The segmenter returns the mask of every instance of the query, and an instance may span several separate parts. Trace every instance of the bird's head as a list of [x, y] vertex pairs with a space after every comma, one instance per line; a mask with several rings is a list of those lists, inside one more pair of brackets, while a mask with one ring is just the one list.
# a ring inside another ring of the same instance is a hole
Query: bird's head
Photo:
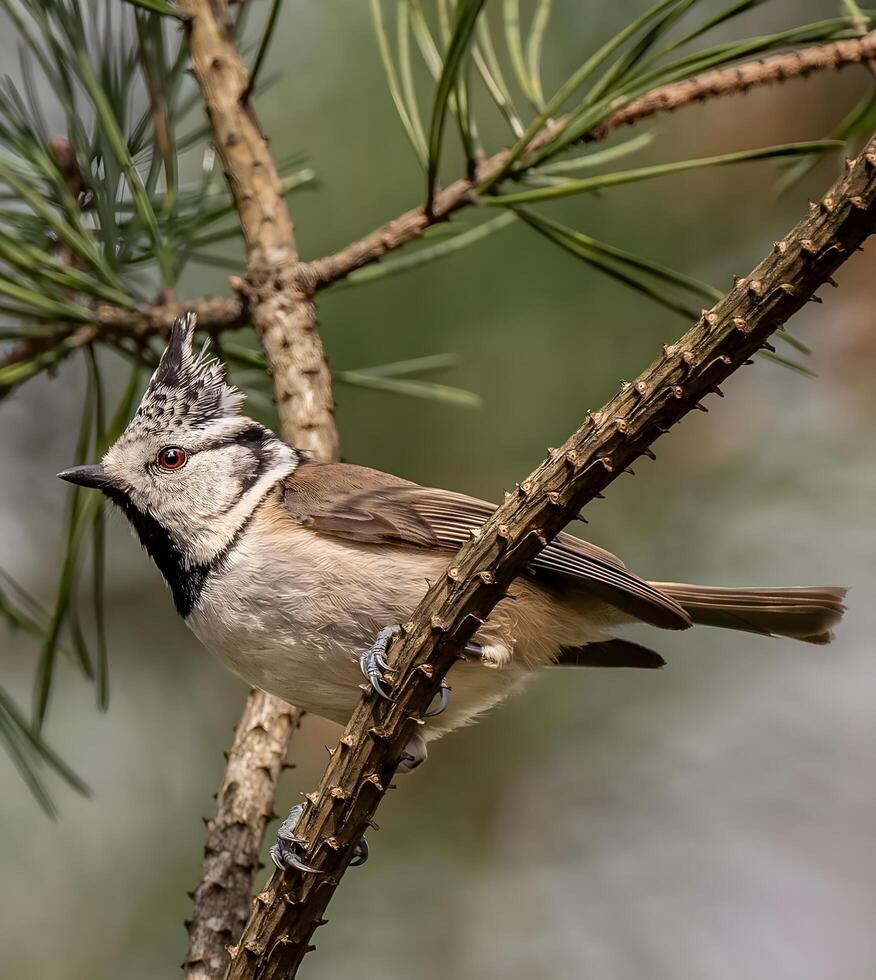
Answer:
[[174, 561], [184, 567], [207, 566], [223, 554], [272, 485], [295, 470], [301, 461], [300, 454], [277, 438], [270, 430], [241, 414], [244, 395], [226, 382], [222, 363], [208, 355], [206, 345], [196, 354], [191, 346], [197, 318], [189, 313], [174, 322], [167, 347], [129, 425], [98, 464], [75, 467], [57, 475], [77, 485], [99, 489], [121, 507], [136, 528], [143, 543], [161, 567], [160, 550], [172, 549]]

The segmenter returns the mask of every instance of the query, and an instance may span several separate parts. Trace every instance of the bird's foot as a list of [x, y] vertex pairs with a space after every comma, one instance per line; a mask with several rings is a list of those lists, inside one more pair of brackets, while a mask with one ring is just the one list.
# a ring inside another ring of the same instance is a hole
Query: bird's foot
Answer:
[[[276, 842], [270, 849], [270, 856], [276, 867], [283, 871], [294, 869], [307, 873], [319, 874], [319, 871], [305, 864], [297, 853], [297, 849], [301, 842], [295, 835], [294, 831], [304, 809], [304, 803], [295, 805], [291, 808], [286, 818], [278, 829]], [[351, 867], [359, 866], [365, 863], [369, 855], [369, 848], [367, 842], [363, 837], [357, 845], [355, 853], [350, 863]]]
[[296, 851], [301, 842], [295, 835], [294, 831], [304, 809], [304, 803], [292, 807], [287, 816], [278, 829], [276, 842], [270, 849], [270, 856], [274, 864], [282, 871], [296, 869], [303, 872], [314, 873], [319, 873], [317, 869], [305, 865]]
[[[391, 625], [380, 630], [371, 646], [358, 655], [360, 669], [372, 688], [383, 698], [390, 701], [394, 700], [382, 685], [386, 682], [384, 671], [391, 669], [386, 659], [386, 654], [392, 640], [401, 634], [401, 625]], [[446, 682], [442, 681], [437, 705], [426, 712], [424, 717], [434, 717], [444, 712], [449, 704], [450, 690]], [[484, 647], [480, 643], [469, 642], [463, 652], [479, 657], [485, 663]]]
[[383, 686], [385, 682], [383, 672], [390, 668], [385, 656], [391, 641], [401, 633], [401, 627], [397, 624], [380, 629], [371, 647], [361, 652], [359, 656], [359, 663], [361, 671], [371, 686], [379, 695], [387, 700], [393, 700]]

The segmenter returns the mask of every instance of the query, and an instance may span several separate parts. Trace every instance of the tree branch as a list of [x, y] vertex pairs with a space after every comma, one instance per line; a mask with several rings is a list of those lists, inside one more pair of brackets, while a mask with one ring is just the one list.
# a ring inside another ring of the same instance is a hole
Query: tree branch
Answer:
[[197, 313], [199, 327], [213, 334], [248, 326], [249, 318], [246, 306], [239, 298], [227, 299], [206, 297], [185, 302], [163, 303], [135, 308], [127, 308], [106, 304], [98, 304], [91, 310], [92, 318], [90, 323], [58, 323], [55, 331], [43, 337], [35, 337], [13, 344], [0, 359], [0, 368], [26, 361], [48, 350], [60, 346], [72, 338], [67, 352], [96, 340], [129, 338], [140, 341], [168, 332], [174, 320], [188, 310]]
[[246, 280], [233, 280], [248, 304], [251, 320], [258, 333], [273, 374], [281, 432], [298, 447], [322, 459], [336, 459], [338, 449], [330, 375], [321, 341], [316, 331], [316, 311], [311, 299], [301, 288], [293, 226], [276, 168], [249, 98], [249, 78], [236, 47], [227, 0], [182, 0], [179, 7], [186, 19], [193, 72], [200, 87], [213, 132], [214, 143], [221, 158], [246, 244]]
[[[748, 91], [752, 88], [806, 76], [815, 72], [868, 62], [876, 56], [876, 30], [864, 37], [811, 46], [704, 73], [693, 78], [657, 88], [628, 104], [606, 120], [581, 136], [580, 142], [587, 143], [603, 140], [615, 130], [661, 113], [706, 100]], [[301, 268], [302, 281], [310, 291], [315, 291], [345, 277], [355, 270], [378, 260], [387, 253], [421, 236], [429, 227], [475, 201], [474, 194], [478, 186], [502, 171], [509, 157], [509, 151], [503, 149], [480, 163], [473, 179], [460, 179], [438, 192], [430, 213], [423, 207], [415, 208], [381, 226], [363, 238], [332, 254], [305, 264]], [[548, 123], [526, 151], [531, 154], [545, 145], [564, 127], [567, 116]]]
[[[179, 8], [185, 19], [193, 71], [199, 86], [239, 219], [246, 247], [247, 277], [231, 281], [258, 333], [273, 376], [281, 433], [287, 441], [325, 461], [337, 458], [338, 447], [330, 375], [316, 325], [315, 307], [297, 283], [298, 260], [293, 226], [276, 168], [250, 101], [249, 77], [237, 50], [226, 0], [180, 0]], [[228, 958], [225, 948], [245, 921], [265, 828], [272, 814], [274, 797], [288, 742], [298, 714], [283, 701], [255, 691], [250, 696], [229, 751], [215, 818], [209, 822], [201, 880], [193, 895], [194, 907], [189, 929], [189, 946], [184, 968], [187, 980], [214, 980], [222, 975]]]
[[846, 173], [770, 253], [717, 304], [643, 372], [596, 413], [590, 413], [581, 428], [524, 480], [452, 560], [445, 575], [428, 589], [393, 656], [394, 703], [365, 694], [332, 755], [318, 792], [307, 795], [308, 804], [296, 830], [304, 862], [320, 873], [275, 872], [257, 899], [225, 980], [287, 980], [294, 977], [331, 898], [395, 772], [401, 754], [464, 645], [540, 549], [666, 431], [699, 403], [764, 345], [768, 337], [802, 307], [876, 227], [876, 135]]
[[[240, 214], [248, 255], [247, 280], [231, 277], [239, 296], [235, 299], [201, 299], [185, 303], [165, 303], [133, 310], [104, 304], [95, 307], [95, 329], [67, 323], [49, 337], [19, 342], [0, 358], [0, 368], [32, 359], [53, 349], [52, 366], [77, 347], [108, 335], [138, 339], [165, 332], [181, 310], [195, 310], [201, 326], [214, 333], [247, 325], [252, 318], [273, 367], [281, 425], [301, 433], [299, 445], [321, 458], [333, 458], [337, 452], [329, 376], [321, 343], [314, 331], [316, 316], [312, 294], [421, 236], [429, 227], [473, 202], [477, 185], [498, 173], [509, 158], [506, 149], [479, 163], [474, 180], [460, 179], [438, 193], [430, 214], [421, 207], [409, 211], [335, 253], [309, 262], [298, 262], [289, 212], [278, 190], [277, 175], [249, 102], [238, 95], [246, 73], [236, 54], [232, 35], [214, 18], [212, 31], [198, 31], [204, 53], [200, 61], [205, 94], [212, 91], [217, 131], [225, 134], [223, 159], [234, 163], [228, 181]], [[684, 106], [823, 71], [862, 63], [871, 68], [876, 61], [876, 30], [859, 38], [815, 45], [705, 73], [646, 93], [582, 136], [581, 143], [600, 141], [617, 129]], [[532, 153], [546, 144], [564, 126], [565, 116], [549, 123], [529, 147]], [[255, 287], [257, 315], [248, 315]], [[75, 343], [64, 346], [75, 333]]]
[[239, 298], [219, 298], [206, 297], [182, 302], [162, 303], [132, 310], [105, 304], [96, 305], [93, 309], [94, 324], [100, 336], [125, 337], [141, 340], [160, 334], [166, 334], [175, 320], [184, 313], [190, 311], [197, 314], [199, 328], [211, 333], [239, 329], [248, 325], [250, 321], [246, 304]]
[[246, 922], [261, 844], [267, 824], [274, 818], [274, 799], [279, 778], [284, 767], [289, 740], [300, 719], [300, 713], [294, 708], [260, 691], [253, 691], [248, 698], [228, 753], [221, 787], [217, 793], [217, 813], [208, 823], [201, 878], [193, 894], [193, 917], [187, 924], [189, 943], [184, 969], [187, 980], [213, 980], [223, 976], [228, 963], [227, 947], [237, 940]]

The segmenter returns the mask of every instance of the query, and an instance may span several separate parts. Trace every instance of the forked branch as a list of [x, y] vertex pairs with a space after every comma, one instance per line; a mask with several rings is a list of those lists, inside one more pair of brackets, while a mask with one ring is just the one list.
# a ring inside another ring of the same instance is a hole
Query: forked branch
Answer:
[[506, 593], [515, 576], [591, 500], [650, 448], [651, 444], [705, 398], [767, 343], [767, 338], [801, 308], [876, 228], [876, 140], [874, 136], [846, 173], [749, 275], [737, 281], [733, 289], [643, 372], [597, 412], [589, 413], [581, 428], [537, 467], [452, 560], [444, 577], [431, 584], [393, 657], [395, 703], [364, 695], [333, 753], [319, 789], [306, 797], [308, 803], [296, 830], [304, 862], [319, 873], [275, 872], [258, 898], [228, 971], [226, 980], [287, 980], [294, 977], [337, 886], [392, 779], [402, 753], [463, 646]]

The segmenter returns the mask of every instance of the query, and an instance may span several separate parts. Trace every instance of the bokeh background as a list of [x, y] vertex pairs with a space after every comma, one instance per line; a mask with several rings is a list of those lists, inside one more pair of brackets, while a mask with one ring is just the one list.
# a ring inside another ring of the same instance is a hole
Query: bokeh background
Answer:
[[[830, 649], [707, 630], [648, 637], [670, 662], [662, 672], [546, 672], [520, 698], [434, 746], [427, 768], [401, 781], [382, 809], [369, 865], [346, 876], [303, 971], [309, 977], [482, 978], [863, 980], [876, 974], [876, 871], [874, 774], [876, 405], [873, 252], [868, 249], [841, 268], [839, 286], [795, 318], [793, 331], [814, 348], [815, 381], [760, 360], [659, 443], [657, 463], [644, 462], [589, 508], [589, 535], [648, 577], [728, 584], [844, 583], [852, 587], [847, 618]], [[44, 819], [10, 763], [0, 755], [0, 974], [12, 980], [149, 980], [175, 975], [185, 947], [186, 891], [197, 883], [206, 817], [246, 690], [205, 653], [177, 619], [158, 575], [116, 516], [108, 546], [112, 698], [107, 715], [95, 711], [92, 689], [64, 663], [47, 733], [95, 790], [91, 801], [58, 787], [59, 822]], [[495, 500], [610, 395], [685, 324], [560, 252], [526, 228], [513, 227], [441, 263], [370, 285], [327, 292], [320, 301], [321, 328], [333, 367], [356, 368], [435, 353], [457, 352], [461, 362], [442, 379], [479, 393], [484, 407], [468, 410], [339, 386], [336, 393], [344, 458]], [[423, 184], [386, 91], [365, 3], [288, 4], [269, 58], [278, 78], [257, 104], [277, 156], [301, 152], [320, 175], [319, 187], [292, 197], [301, 250], [307, 258], [332, 250], [420, 200]], [[749, 269], [835, 176], [836, 159], [780, 198], [773, 164], [756, 164], [636, 185], [560, 205], [556, 212], [584, 231], [723, 286]], [[60, 556], [64, 488], [53, 476], [71, 460], [83, 377], [73, 366], [24, 387], [0, 412], [0, 557], [3, 567], [48, 600]], [[867, 87], [866, 70], [852, 69], [695, 108], [647, 124], [657, 138], [643, 159], [668, 160], [825, 135]], [[549, 86], [642, 5], [559, 1], [546, 43]], [[337, 729], [309, 716], [295, 738], [278, 810], [315, 787]], [[774, 2], [752, 12], [731, 30], [755, 32], [835, 14], [834, 4]], [[0, 648], [2, 680], [26, 705], [37, 652], [28, 641], [4, 635]], [[225, 272], [192, 269], [182, 294], [226, 293]], [[4, 28], [0, 48], [9, 56], [16, 42]]]

